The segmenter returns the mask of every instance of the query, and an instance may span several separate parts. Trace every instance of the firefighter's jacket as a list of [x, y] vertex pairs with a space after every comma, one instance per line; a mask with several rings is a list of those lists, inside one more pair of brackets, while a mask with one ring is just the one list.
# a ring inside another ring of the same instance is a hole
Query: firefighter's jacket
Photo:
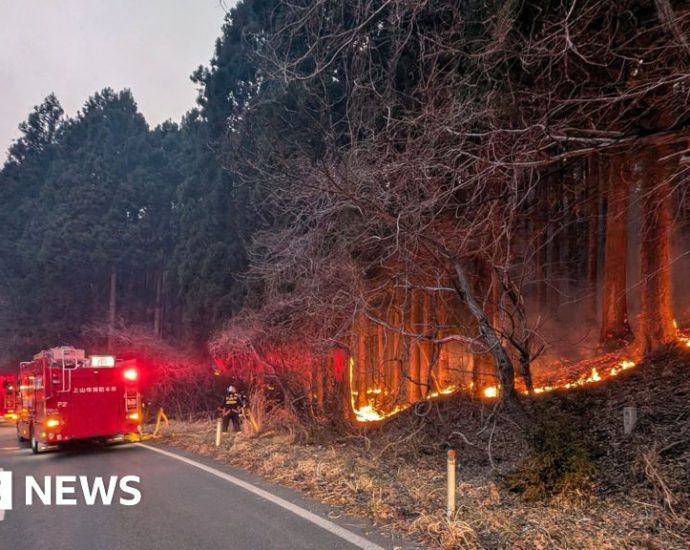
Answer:
[[237, 393], [232, 392], [225, 395], [223, 405], [223, 409], [226, 411], [230, 411], [234, 413], [238, 413], [242, 410], [243, 402], [241, 396]]

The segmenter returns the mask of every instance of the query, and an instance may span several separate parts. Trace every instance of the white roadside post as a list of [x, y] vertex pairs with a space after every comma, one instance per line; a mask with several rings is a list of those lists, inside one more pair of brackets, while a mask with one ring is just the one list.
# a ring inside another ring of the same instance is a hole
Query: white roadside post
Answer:
[[638, 418], [637, 411], [637, 407], [633, 406], [627, 406], [623, 408], [623, 414], [624, 434], [629, 435], [633, 432], [637, 423]]
[[222, 426], [222, 419], [218, 418], [216, 425], [216, 434], [215, 445], [216, 447], [220, 446], [221, 442]]
[[447, 452], [447, 516], [449, 520], [454, 516], [456, 508], [456, 451], [452, 449]]

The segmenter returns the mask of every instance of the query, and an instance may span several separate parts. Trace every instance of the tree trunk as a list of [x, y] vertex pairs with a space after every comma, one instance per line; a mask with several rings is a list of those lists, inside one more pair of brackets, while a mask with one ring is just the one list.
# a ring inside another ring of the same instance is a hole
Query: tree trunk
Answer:
[[626, 273], [627, 249], [628, 239], [627, 235], [630, 170], [625, 165], [627, 159], [620, 155], [609, 160], [606, 226], [606, 236], [604, 257], [603, 280], [601, 338], [602, 343], [618, 342], [622, 340], [629, 341], [632, 335], [629, 327], [627, 306], [626, 287], [627, 282]]
[[[554, 320], [558, 319], [561, 300], [563, 268], [561, 261], [562, 240], [564, 239], [564, 232], [557, 226], [555, 221], [550, 221], [547, 225], [548, 239], [546, 250], [546, 260], [547, 264], [546, 275], [546, 311]], [[557, 218], [561, 218], [562, 213], [559, 207], [556, 211]]]
[[[398, 402], [400, 398], [400, 381], [401, 359], [401, 350], [400, 346], [401, 336], [399, 332], [391, 332], [386, 335], [386, 380], [387, 402], [392, 405]], [[395, 300], [391, 306], [392, 316], [392, 325], [397, 328], [402, 328], [402, 317], [400, 309], [404, 303], [404, 299], [397, 290], [394, 294]]]
[[324, 380], [326, 371], [323, 360], [317, 364], [316, 371], [316, 402], [320, 412], [322, 413], [325, 411], [324, 406], [325, 380]]
[[670, 253], [670, 215], [669, 200], [671, 192], [669, 180], [673, 175], [676, 163], [668, 161], [658, 162], [657, 158], [673, 153], [672, 147], [663, 147], [655, 151], [648, 152], [643, 159], [641, 190], [641, 230], [640, 234], [641, 248], [641, 275], [640, 282], [641, 310], [639, 332], [639, 344], [645, 354], [652, 352], [676, 340], [676, 330], [674, 326], [671, 299]]
[[356, 347], [357, 351], [356, 362], [356, 370], [357, 374], [356, 381], [356, 387], [357, 395], [356, 404], [359, 409], [367, 404], [367, 386], [366, 382], [367, 376], [367, 358], [366, 347], [368, 323], [364, 314], [359, 314], [356, 326]]
[[547, 247], [547, 238], [548, 200], [545, 181], [537, 183], [536, 220], [536, 269], [537, 291], [537, 305], [539, 314], [542, 315], [546, 312], [547, 304], [547, 287], [546, 283], [547, 275], [546, 257]]
[[[440, 390], [450, 386], [449, 365], [449, 348], [448, 344], [440, 344], [438, 351], [437, 383]], [[448, 323], [445, 300], [444, 296], [440, 295], [437, 300], [437, 317], [439, 328], [438, 333], [438, 337], [443, 338], [449, 334], [447, 327]]]
[[587, 205], [586, 210], [587, 214], [587, 271], [586, 294], [586, 315], [589, 320], [594, 321], [597, 317], [597, 294], [599, 246], [599, 204], [601, 169], [601, 160], [598, 155], [594, 155], [589, 158], [589, 176], [586, 187], [587, 191]]
[[[427, 340], [420, 340], [419, 346], [420, 348], [420, 383], [421, 397], [426, 397], [431, 390], [432, 382], [432, 372], [434, 360], [434, 344]], [[432, 307], [431, 294], [428, 292], [420, 291], [421, 312], [419, 333], [430, 336], [432, 332]]]
[[[376, 325], [376, 340], [377, 348], [375, 369], [376, 371], [376, 379], [374, 385], [375, 388], [383, 392], [385, 387], [386, 351], [385, 342], [386, 344], [386, 331], [382, 325]], [[382, 393], [377, 395], [377, 401], [381, 401], [383, 395]]]
[[110, 353], [113, 349], [115, 328], [116, 312], [116, 299], [117, 273], [115, 267], [112, 267], [110, 277], [109, 307], [108, 326], [107, 348]]
[[155, 286], [156, 284], [156, 291], [154, 311], [154, 325], [153, 327], [155, 335], [160, 338], [162, 335], [161, 325], [162, 313], [162, 293], [163, 279], [162, 272], [158, 271], [156, 275]]
[[452, 256], [450, 260], [454, 276], [454, 282], [460, 299], [465, 303], [478, 324], [480, 333], [496, 362], [500, 387], [500, 395], [502, 400], [514, 414], [519, 424], [525, 429], [529, 429], [526, 414], [515, 390], [514, 373], [514, 367], [506, 351], [501, 344], [497, 331], [491, 323], [488, 316], [478, 303], [473, 293], [465, 272], [458, 258]]
[[[413, 403], [421, 399], [420, 376], [421, 353], [419, 342], [417, 338], [412, 337], [410, 343], [409, 358], [408, 401]], [[421, 316], [419, 294], [416, 290], [412, 289], [410, 292], [410, 319], [409, 328], [411, 333], [416, 334], [420, 333], [420, 324], [419, 320]]]
[[[478, 277], [476, 285], [476, 293], [482, 297], [480, 306], [492, 327], [498, 326], [498, 283], [495, 271], [485, 262], [480, 260], [476, 266]], [[496, 368], [493, 352], [476, 354], [473, 363], [472, 385], [476, 396], [481, 396], [483, 391], [487, 387], [497, 385]]]

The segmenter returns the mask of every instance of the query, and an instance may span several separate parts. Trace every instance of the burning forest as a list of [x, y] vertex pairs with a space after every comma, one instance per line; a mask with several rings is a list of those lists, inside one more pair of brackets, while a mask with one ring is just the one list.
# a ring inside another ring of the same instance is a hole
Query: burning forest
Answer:
[[[603, 473], [624, 466], [654, 493], [655, 505], [671, 514], [668, 530], [687, 539], [689, 519], [677, 511], [690, 497], [681, 486], [677, 502], [663, 468], [678, 473], [688, 464], [686, 385], [690, 328], [690, 5], [676, 0], [375, 1], [241, 0], [228, 13], [211, 62], [191, 75], [198, 91], [197, 105], [180, 121], [150, 129], [130, 92], [98, 91], [75, 117], [68, 117], [52, 94], [28, 116], [0, 174], [0, 361], [13, 366], [32, 351], [64, 343], [141, 354], [153, 379], [152, 399], [180, 417], [211, 418], [220, 387], [246, 391], [259, 425], [273, 426], [293, 443], [319, 444], [314, 453], [362, 442], [375, 471], [365, 485], [429, 454], [431, 472], [444, 452], [456, 447], [470, 456], [488, 488], [488, 472], [504, 475], [502, 490], [492, 486], [488, 509], [513, 492], [550, 497], [570, 489], [579, 497], [605, 494]], [[638, 398], [646, 403], [645, 434], [620, 433], [621, 410]], [[419, 501], [441, 491], [432, 472]], [[436, 533], [459, 526], [450, 515], [437, 518]], [[361, 487], [347, 475], [339, 488], [361, 495]], [[650, 398], [671, 401], [673, 415], [658, 411]], [[486, 547], [520, 547], [508, 533], [505, 546], [490, 540]], [[378, 514], [384, 487], [369, 505]], [[589, 418], [592, 435], [575, 421]], [[415, 512], [397, 510], [409, 523]]]
[[[458, 393], [517, 406], [526, 397], [611, 382], [653, 353], [688, 342], [690, 303], [683, 281], [687, 278], [690, 231], [688, 201], [688, 60], [686, 11], [663, 1], [646, 4], [633, 1], [622, 4], [587, 2], [575, 8], [556, 2], [543, 11], [533, 4], [508, 4], [487, 22], [479, 5], [445, 6], [431, 17], [432, 6], [424, 2], [414, 9], [399, 2], [323, 16], [293, 5], [284, 11], [288, 24], [263, 49], [265, 70], [289, 83], [268, 93], [274, 102], [292, 102], [293, 85], [302, 81], [307, 106], [285, 122], [295, 138], [287, 149], [274, 139], [273, 127], [255, 130], [270, 112], [258, 103], [243, 122], [252, 125], [253, 142], [229, 141], [243, 155], [233, 157], [240, 179], [255, 190], [266, 212], [278, 213], [272, 226], [254, 233], [248, 274], [262, 306], [246, 311], [249, 325], [260, 332], [264, 349], [278, 341], [305, 348], [303, 399], [321, 409], [344, 400], [350, 418], [362, 422], [383, 420], [421, 401]], [[237, 322], [218, 335], [214, 345], [230, 355]], [[297, 44], [312, 44], [306, 66]], [[318, 137], [317, 143], [299, 140], [303, 131]], [[251, 147], [261, 142], [261, 156]]]

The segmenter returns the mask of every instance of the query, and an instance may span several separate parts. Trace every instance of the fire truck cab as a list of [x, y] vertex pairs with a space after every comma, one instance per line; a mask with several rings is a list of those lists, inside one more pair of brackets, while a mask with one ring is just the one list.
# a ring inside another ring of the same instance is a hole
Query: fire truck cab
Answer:
[[4, 420], [14, 422], [17, 420], [16, 407], [17, 384], [15, 376], [0, 376], [0, 421]]
[[84, 350], [63, 346], [42, 351], [34, 356], [33, 361], [20, 363], [17, 436], [20, 441], [30, 441], [33, 453], [37, 454], [46, 446], [58, 446], [77, 440], [99, 440], [104, 441], [123, 438], [127, 434], [139, 432], [141, 417], [141, 399], [139, 391], [136, 360], [119, 360], [112, 356], [86, 356]]

